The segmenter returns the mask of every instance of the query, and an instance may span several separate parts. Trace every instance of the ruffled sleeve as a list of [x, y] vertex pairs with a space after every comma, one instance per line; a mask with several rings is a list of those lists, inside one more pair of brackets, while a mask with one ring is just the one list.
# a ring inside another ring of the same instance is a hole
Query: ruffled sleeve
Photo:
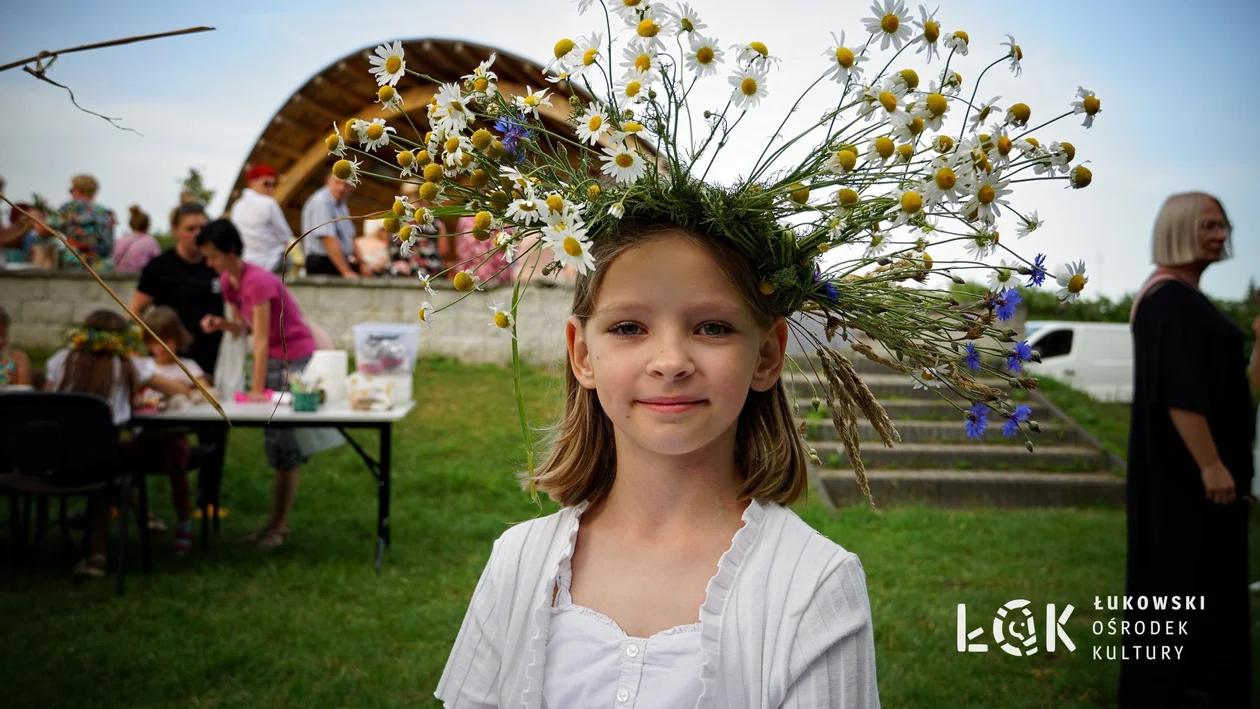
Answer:
[[447, 664], [434, 694], [446, 709], [498, 709], [498, 687], [502, 662], [502, 636], [495, 617], [497, 599], [495, 591], [494, 568], [500, 541], [496, 541], [490, 557], [476, 587]]
[[873, 626], [864, 570], [858, 557], [851, 554], [823, 580], [799, 624], [797, 643], [807, 663], [804, 670], [791, 685], [782, 704], [782, 709], [876, 709], [880, 706], [877, 685]]

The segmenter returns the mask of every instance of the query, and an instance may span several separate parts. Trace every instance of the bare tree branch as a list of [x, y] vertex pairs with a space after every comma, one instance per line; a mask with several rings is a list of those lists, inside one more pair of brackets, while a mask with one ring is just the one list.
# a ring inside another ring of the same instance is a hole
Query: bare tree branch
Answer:
[[[54, 58], [59, 55], [94, 49], [127, 44], [166, 37], [209, 31], [213, 31], [215, 28], [202, 26], [148, 35], [141, 35], [85, 45], [54, 51], [42, 51], [36, 55], [0, 66], [0, 72], [8, 70], [34, 61], [38, 61], [50, 57]], [[50, 67], [52, 62], [48, 62]]]

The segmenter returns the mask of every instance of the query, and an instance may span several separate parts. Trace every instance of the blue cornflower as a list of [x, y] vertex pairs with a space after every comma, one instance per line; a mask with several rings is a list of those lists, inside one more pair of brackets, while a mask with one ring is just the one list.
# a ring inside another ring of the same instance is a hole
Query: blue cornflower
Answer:
[[988, 406], [982, 402], [975, 402], [966, 415], [965, 420], [965, 430], [967, 438], [973, 438], [980, 439], [984, 434], [988, 424]]
[[1015, 372], [1022, 372], [1022, 362], [1029, 361], [1032, 357], [1032, 352], [1031, 347], [1027, 341], [1021, 341], [1014, 346], [1008, 358], [1007, 366], [1010, 371]]
[[831, 300], [838, 300], [839, 293], [837, 288], [831, 280], [823, 281], [821, 270], [816, 268], [813, 275], [813, 282], [822, 284], [821, 288], [824, 295]]
[[1000, 294], [996, 301], [997, 304], [996, 315], [999, 321], [1006, 321], [1014, 318], [1017, 307], [1022, 301], [1019, 291], [1015, 288], [1011, 288]]
[[1033, 270], [1028, 282], [1028, 287], [1036, 287], [1041, 286], [1048, 274], [1047, 270], [1044, 268], [1046, 260], [1046, 254], [1037, 254], [1034, 261]]
[[1018, 434], [1020, 428], [1020, 424], [1028, 420], [1032, 412], [1031, 406], [1021, 404], [1016, 406], [1015, 410], [1007, 416], [1007, 420], [1002, 427], [1002, 434], [1007, 437], [1012, 437]]
[[524, 115], [514, 118], [499, 118], [494, 125], [494, 129], [503, 135], [500, 141], [508, 153], [516, 156], [518, 162], [523, 161], [525, 157], [524, 153], [517, 151], [519, 140], [532, 140], [535, 133], [524, 124]]
[[980, 370], [980, 356], [976, 349], [974, 342], [968, 342], [966, 345], [966, 355], [963, 360], [963, 364], [973, 370]]

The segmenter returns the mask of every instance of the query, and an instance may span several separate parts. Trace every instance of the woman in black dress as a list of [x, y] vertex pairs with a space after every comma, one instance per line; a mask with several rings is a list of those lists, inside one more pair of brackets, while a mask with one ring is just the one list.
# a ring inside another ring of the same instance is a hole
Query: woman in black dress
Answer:
[[[1251, 454], [1252, 414], [1242, 332], [1199, 291], [1200, 276], [1209, 265], [1230, 257], [1230, 224], [1219, 201], [1204, 193], [1172, 195], [1165, 203], [1156, 222], [1153, 253], [1157, 269], [1137, 297], [1131, 317], [1134, 342], [1135, 376], [1127, 476], [1128, 552], [1126, 593], [1136, 604], [1139, 597], [1190, 596], [1203, 601], [1192, 610], [1126, 610], [1131, 632], [1125, 636], [1119, 695], [1121, 707], [1248, 707], [1251, 694], [1250, 608], [1247, 587], [1247, 523], [1253, 463]], [[1186, 635], [1137, 634], [1136, 623], [1185, 621]], [[1161, 646], [1183, 646], [1180, 659], [1162, 659]], [[1147, 659], [1150, 646], [1155, 646], [1156, 659]]]

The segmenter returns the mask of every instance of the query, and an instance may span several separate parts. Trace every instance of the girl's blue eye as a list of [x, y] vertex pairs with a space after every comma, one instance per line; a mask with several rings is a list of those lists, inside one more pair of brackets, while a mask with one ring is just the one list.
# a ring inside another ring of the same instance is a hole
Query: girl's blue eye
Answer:
[[[712, 337], [717, 337], [732, 331], [730, 327], [722, 323], [710, 322], [702, 325], [700, 329], [701, 329], [702, 334]], [[716, 331], [712, 329], [716, 327]]]
[[612, 334], [623, 337], [629, 337], [639, 333], [633, 330], [641, 330], [641, 327], [635, 323], [629, 322], [616, 324], [609, 330]]

